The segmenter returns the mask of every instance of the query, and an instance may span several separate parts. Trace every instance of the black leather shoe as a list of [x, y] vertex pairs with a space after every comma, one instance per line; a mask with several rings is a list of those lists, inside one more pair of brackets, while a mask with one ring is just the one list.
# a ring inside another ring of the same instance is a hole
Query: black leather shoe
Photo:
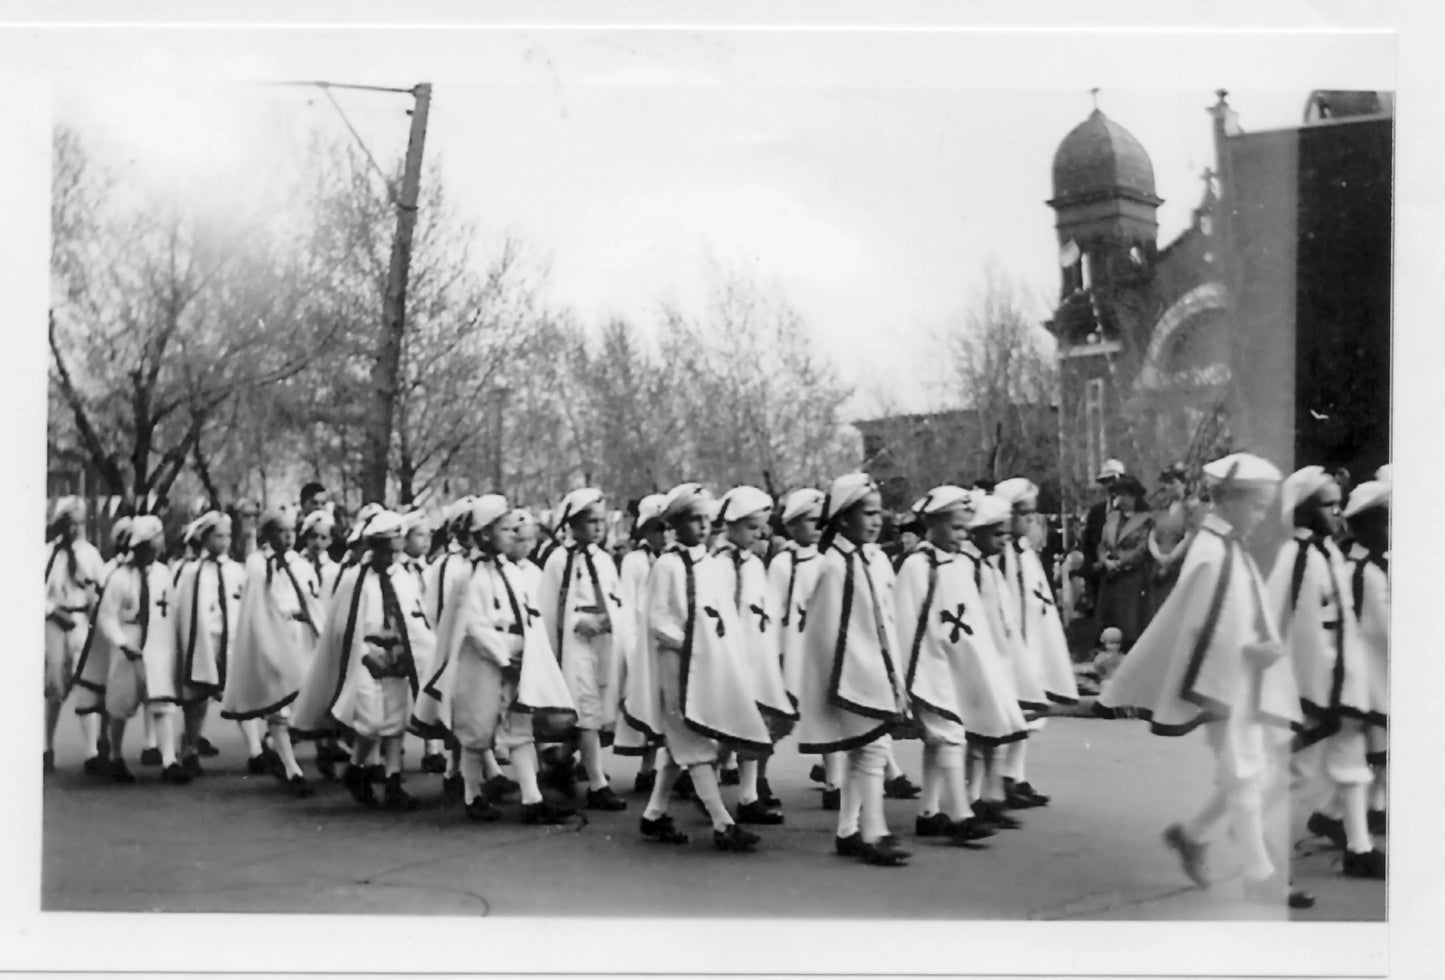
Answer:
[[[94, 776], [98, 776], [107, 774], [109, 770], [109, 765], [106, 759], [99, 755], [84, 760], [83, 769], [86, 775]], [[53, 771], [53, 753], [48, 753], [51, 757], [52, 768], [46, 771]]]
[[825, 811], [836, 812], [840, 810], [841, 804], [841, 789], [824, 789], [822, 793], [821, 802], [821, 809]]
[[826, 770], [824, 765], [820, 764], [816, 764], [811, 767], [809, 774], [810, 781], [822, 784], [826, 784]]
[[372, 783], [367, 777], [364, 767], [352, 766], [348, 767], [347, 776], [350, 781], [349, 788], [357, 802], [368, 808], [373, 808], [380, 805]]
[[501, 811], [482, 794], [465, 804], [465, 813], [470, 819], [482, 822], [493, 822], [499, 820], [502, 815]]
[[386, 770], [384, 764], [367, 765], [364, 770], [366, 779], [371, 783], [385, 782], [386, 778]]
[[597, 790], [589, 789], [587, 793], [586, 805], [588, 809], [607, 811], [621, 811], [627, 809], [627, 803], [616, 794], [609, 785]]
[[1386, 854], [1376, 848], [1371, 851], [1360, 853], [1345, 851], [1343, 862], [1343, 872], [1346, 877], [1383, 880], [1386, 878]]
[[1343, 820], [1330, 817], [1317, 811], [1310, 814], [1306, 824], [1306, 829], [1312, 835], [1328, 839], [1335, 848], [1345, 849], [1347, 840]]
[[950, 844], [957, 846], [967, 846], [976, 841], [994, 836], [996, 832], [994, 828], [972, 816], [951, 824], [948, 834]]
[[420, 767], [420, 771], [431, 774], [441, 774], [445, 772], [447, 764], [446, 757], [440, 754], [424, 754], [421, 761]]
[[721, 770], [719, 782], [721, 786], [736, 786], [740, 785], [740, 771], [736, 768], [727, 769], [726, 768]]
[[926, 816], [920, 815], [915, 818], [915, 836], [922, 837], [942, 837], [947, 836], [952, 832], [953, 823], [948, 816], [941, 812]]
[[544, 801], [522, 805], [522, 823], [529, 825], [555, 825], [563, 822], [574, 814], [572, 810], [552, 806]]
[[893, 799], [909, 800], [916, 799], [922, 792], [921, 787], [912, 783], [904, 773], [884, 783], [884, 793], [886, 798]]
[[772, 791], [768, 780], [764, 777], [760, 777], [758, 781], [758, 788], [759, 800], [764, 806], [773, 809], [781, 808], [781, 800]]
[[753, 850], [761, 839], [758, 835], [744, 829], [736, 824], [732, 824], [722, 831], [714, 831], [713, 838], [715, 848], [721, 851], [730, 852], [747, 852]]
[[300, 798], [308, 798], [313, 795], [314, 790], [304, 776], [300, 775], [295, 775], [290, 778], [288, 782], [288, 790], [293, 797]]
[[862, 842], [859, 856], [864, 863], [875, 866], [886, 867], [898, 867], [904, 865], [911, 854], [901, 848], [896, 838], [887, 834], [872, 844]]
[[412, 811], [418, 808], [418, 801], [404, 790], [399, 772], [386, 778], [384, 793], [384, 805], [388, 810]]
[[835, 852], [838, 856], [849, 857], [860, 857], [864, 847], [860, 832], [855, 832], [847, 837], [835, 836]]
[[253, 775], [260, 775], [269, 772], [269, 767], [267, 758], [263, 752], [262, 754], [250, 756], [247, 761], [247, 773]]
[[656, 770], [650, 770], [646, 771], [640, 771], [635, 778], [634, 783], [633, 792], [639, 794], [651, 794], [655, 786], [656, 780]]
[[1014, 788], [1015, 792], [1032, 801], [1032, 806], [1038, 807], [1047, 806], [1051, 801], [1051, 797], [1038, 792], [1026, 781], [1022, 781], [1015, 784]]
[[1292, 909], [1302, 910], [1313, 908], [1316, 903], [1315, 896], [1311, 893], [1294, 887], [1291, 882], [1288, 893], [1287, 904]]
[[1181, 824], [1176, 823], [1167, 828], [1163, 836], [1164, 844], [1179, 855], [1184, 872], [1198, 887], [1207, 888], [1211, 882], [1207, 869], [1207, 845], [1190, 839], [1186, 834]]
[[448, 799], [460, 800], [464, 792], [464, 782], [463, 777], [459, 774], [444, 777], [442, 785], [443, 791], [443, 796]]
[[783, 814], [764, 805], [761, 800], [738, 805], [736, 819], [739, 824], [756, 825], [781, 825], [786, 821]]
[[161, 776], [162, 782], [177, 785], [183, 785], [187, 784], [191, 781], [191, 777], [179, 763], [173, 763], [163, 768]]
[[1009, 830], [1022, 828], [1022, 822], [1008, 814], [1005, 809], [1003, 801], [996, 801], [980, 800], [973, 805], [975, 817], [981, 822], [998, 829], [1005, 829]]
[[200, 763], [198, 753], [188, 753], [181, 761], [180, 765], [183, 770], [190, 779], [200, 778], [204, 773]]
[[1367, 828], [1370, 834], [1384, 836], [1387, 832], [1386, 810], [1369, 810], [1367, 813]]
[[113, 783], [132, 784], [136, 782], [136, 777], [129, 771], [122, 759], [112, 759], [109, 764], [109, 774], [110, 778]]
[[696, 795], [690, 771], [683, 771], [675, 782], [672, 795], [674, 799], [683, 800], [689, 800], [694, 799]]
[[643, 817], [640, 822], [640, 832], [646, 838], [663, 844], [678, 845], [687, 844], [690, 839], [688, 834], [677, 829], [672, 817], [668, 813], [656, 819], [650, 819]]
[[210, 758], [219, 755], [219, 749], [205, 737], [202, 736], [197, 738], [196, 748], [200, 756]]
[[322, 752], [318, 752], [315, 763], [316, 770], [323, 779], [329, 780], [333, 780], [337, 779], [336, 763], [332, 754]]
[[158, 747], [151, 747], [143, 750], [140, 756], [140, 763], [144, 766], [160, 766], [162, 763], [162, 757]]

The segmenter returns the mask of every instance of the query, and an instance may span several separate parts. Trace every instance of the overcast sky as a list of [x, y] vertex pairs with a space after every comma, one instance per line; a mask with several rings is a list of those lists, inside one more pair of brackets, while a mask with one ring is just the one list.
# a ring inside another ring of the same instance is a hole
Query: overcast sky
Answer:
[[[976, 293], [991, 262], [1029, 293], [1031, 315], [1042, 320], [1058, 285], [1049, 166], [1058, 143], [1093, 108], [1088, 89], [1098, 85], [1098, 105], [1142, 141], [1154, 163], [1162, 245], [1184, 228], [1203, 191], [1200, 172], [1214, 160], [1208, 106], [1225, 86], [1246, 130], [1298, 125], [1308, 91], [1351, 80], [1326, 78], [1342, 60], [1312, 49], [1291, 60], [1287, 44], [1252, 48], [1237, 38], [1057, 35], [672, 32], [354, 32], [153, 34], [137, 40], [120, 76], [82, 64], [57, 92], [57, 107], [129, 146], [139, 165], [185, 166], [188, 154], [247, 153], [201, 87], [210, 78], [324, 79], [406, 87], [424, 79], [436, 84], [426, 154], [441, 163], [453, 202], [490, 240], [514, 232], [550, 261], [550, 296], [592, 325], [618, 314], [646, 325], [664, 299], [697, 310], [705, 300], [709, 262], [745, 272], [786, 293], [860, 395], [850, 410], [867, 415], [877, 389], [906, 407], [925, 408], [936, 394], [913, 390], [917, 381], [936, 378], [933, 337]], [[401, 154], [406, 136], [405, 96], [340, 94], [341, 103], [372, 152], [387, 165]], [[345, 133], [336, 110], [311, 93], [229, 89], [294, 113], [299, 124]], [[1252, 49], [1275, 59], [1268, 73], [1249, 63]]]

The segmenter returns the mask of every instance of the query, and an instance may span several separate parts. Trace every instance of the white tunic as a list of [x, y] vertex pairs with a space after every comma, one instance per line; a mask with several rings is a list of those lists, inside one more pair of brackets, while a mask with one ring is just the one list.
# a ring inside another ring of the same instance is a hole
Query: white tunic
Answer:
[[[115, 718], [131, 718], [141, 704], [163, 705], [177, 702], [177, 621], [170, 571], [162, 564], [153, 562], [143, 570], [129, 564], [120, 565], [106, 586], [104, 598], [97, 612], [97, 631], [108, 647], [109, 675], [106, 687], [107, 711]], [[141, 654], [139, 672], [123, 652], [123, 648]]]

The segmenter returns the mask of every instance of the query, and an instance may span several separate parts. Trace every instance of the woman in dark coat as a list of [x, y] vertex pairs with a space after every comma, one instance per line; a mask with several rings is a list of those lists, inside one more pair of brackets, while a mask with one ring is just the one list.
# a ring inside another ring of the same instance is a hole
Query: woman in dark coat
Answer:
[[1095, 619], [1098, 628], [1116, 627], [1122, 632], [1124, 649], [1128, 649], [1148, 624], [1151, 568], [1148, 543], [1153, 524], [1153, 517], [1147, 506], [1144, 488], [1134, 477], [1125, 476], [1109, 488], [1116, 505], [1108, 513], [1098, 550], [1098, 559], [1101, 573]]

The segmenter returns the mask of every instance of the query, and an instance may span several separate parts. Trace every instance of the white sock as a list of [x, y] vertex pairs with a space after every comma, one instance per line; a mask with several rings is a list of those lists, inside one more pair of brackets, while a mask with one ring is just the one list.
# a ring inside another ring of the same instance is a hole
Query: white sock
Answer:
[[[542, 802], [543, 797], [538, 785], [538, 759], [535, 744], [530, 741], [513, 748], [511, 752], [511, 762], [520, 790], [520, 798], [523, 806]], [[530, 723], [530, 716], [527, 716], [527, 723]]]
[[862, 788], [855, 776], [854, 771], [850, 765], [842, 773], [840, 789], [840, 805], [836, 835], [840, 838], [846, 838], [858, 833], [862, 806]]
[[1264, 832], [1260, 798], [1258, 793], [1250, 789], [1232, 791], [1229, 795], [1228, 807], [1231, 813], [1235, 840], [1243, 853], [1244, 861], [1243, 875], [1246, 880], [1261, 881], [1273, 875], [1275, 869], [1268, 853]]
[[690, 767], [695, 793], [704, 805], [712, 822], [715, 831], [721, 831], [732, 825], [733, 821], [722, 800], [716, 773], [710, 764], [701, 764]]
[[1028, 738], [1010, 742], [1005, 751], [1001, 771], [1003, 776], [1016, 782], [1021, 782], [1025, 780], [1025, 769], [1026, 753]]
[[665, 750], [659, 750], [657, 764], [657, 775], [648, 804], [643, 814], [644, 819], [655, 820], [666, 814], [672, 791], [682, 770]]
[[885, 771], [886, 779], [890, 781], [904, 774], [895, 757], [891, 744], [887, 749], [886, 758]]
[[969, 745], [966, 750], [965, 757], [965, 778], [969, 804], [973, 803], [982, 798], [985, 765], [984, 760], [984, 754], [987, 750], [975, 745]]
[[858, 783], [861, 805], [860, 832], [865, 843], [875, 843], [888, 833], [884, 810], [883, 773], [862, 771], [850, 768], [849, 777]]
[[1388, 788], [1387, 765], [1379, 765], [1374, 768], [1374, 779], [1371, 787], [1369, 809], [1379, 811], [1387, 810]]
[[249, 756], [254, 758], [263, 752], [262, 740], [263, 722], [259, 719], [248, 719], [238, 723], [246, 742]]
[[158, 748], [157, 736], [152, 718], [149, 712], [142, 711], [143, 727], [143, 746], [147, 749], [151, 749]]
[[172, 713], [168, 711], [157, 711], [152, 716], [153, 725], [162, 759], [162, 767], [167, 767], [177, 762], [177, 754], [176, 750], [177, 742]]
[[463, 801], [469, 803], [480, 795], [484, 776], [484, 755], [482, 751], [463, 748], [460, 769], [464, 785]]
[[443, 744], [440, 740], [432, 739], [424, 740], [423, 749], [424, 756], [429, 756], [438, 755], [442, 753]]
[[294, 750], [286, 722], [280, 721], [268, 724], [268, 729], [270, 733], [272, 744], [282, 763], [284, 771], [288, 779], [303, 775], [302, 771], [295, 757]]
[[1348, 849], [1355, 853], [1365, 853], [1374, 849], [1374, 841], [1368, 830], [1367, 817], [1367, 799], [1369, 787], [1366, 783], [1357, 783], [1340, 786], [1340, 794], [1343, 804], [1343, 820], [1345, 828]]
[[758, 759], [742, 759], [739, 763], [739, 789], [738, 800], [740, 805], [755, 802], [759, 799], [758, 786], [759, 764]]
[[388, 777], [400, 774], [403, 736], [393, 736], [382, 739], [381, 746], [384, 757], [385, 772]]
[[494, 750], [488, 749], [481, 752], [481, 760], [482, 772], [485, 778], [489, 780], [502, 775], [501, 767], [497, 760]]
[[372, 742], [364, 763], [369, 766], [382, 764], [382, 744], [385, 739]]
[[823, 760], [825, 771], [825, 788], [835, 790], [841, 789], [847, 764], [846, 753], [840, 752], [832, 752], [824, 755]]
[[601, 790], [609, 785], [601, 760], [600, 732], [594, 730], [582, 730], [580, 742], [582, 761], [586, 770], [590, 790]]
[[958, 822], [971, 816], [970, 802], [965, 775], [964, 747], [959, 745], [943, 745], [938, 747], [938, 765], [942, 787], [942, 796], [943, 810], [953, 822]]
[[83, 742], [86, 749], [86, 759], [98, 755], [98, 748], [102, 725], [101, 716], [97, 711], [80, 716]]
[[920, 800], [920, 816], [933, 816], [938, 813], [943, 789], [943, 775], [939, 767], [939, 750], [943, 747], [935, 743], [924, 742], [923, 751], [922, 793]]

